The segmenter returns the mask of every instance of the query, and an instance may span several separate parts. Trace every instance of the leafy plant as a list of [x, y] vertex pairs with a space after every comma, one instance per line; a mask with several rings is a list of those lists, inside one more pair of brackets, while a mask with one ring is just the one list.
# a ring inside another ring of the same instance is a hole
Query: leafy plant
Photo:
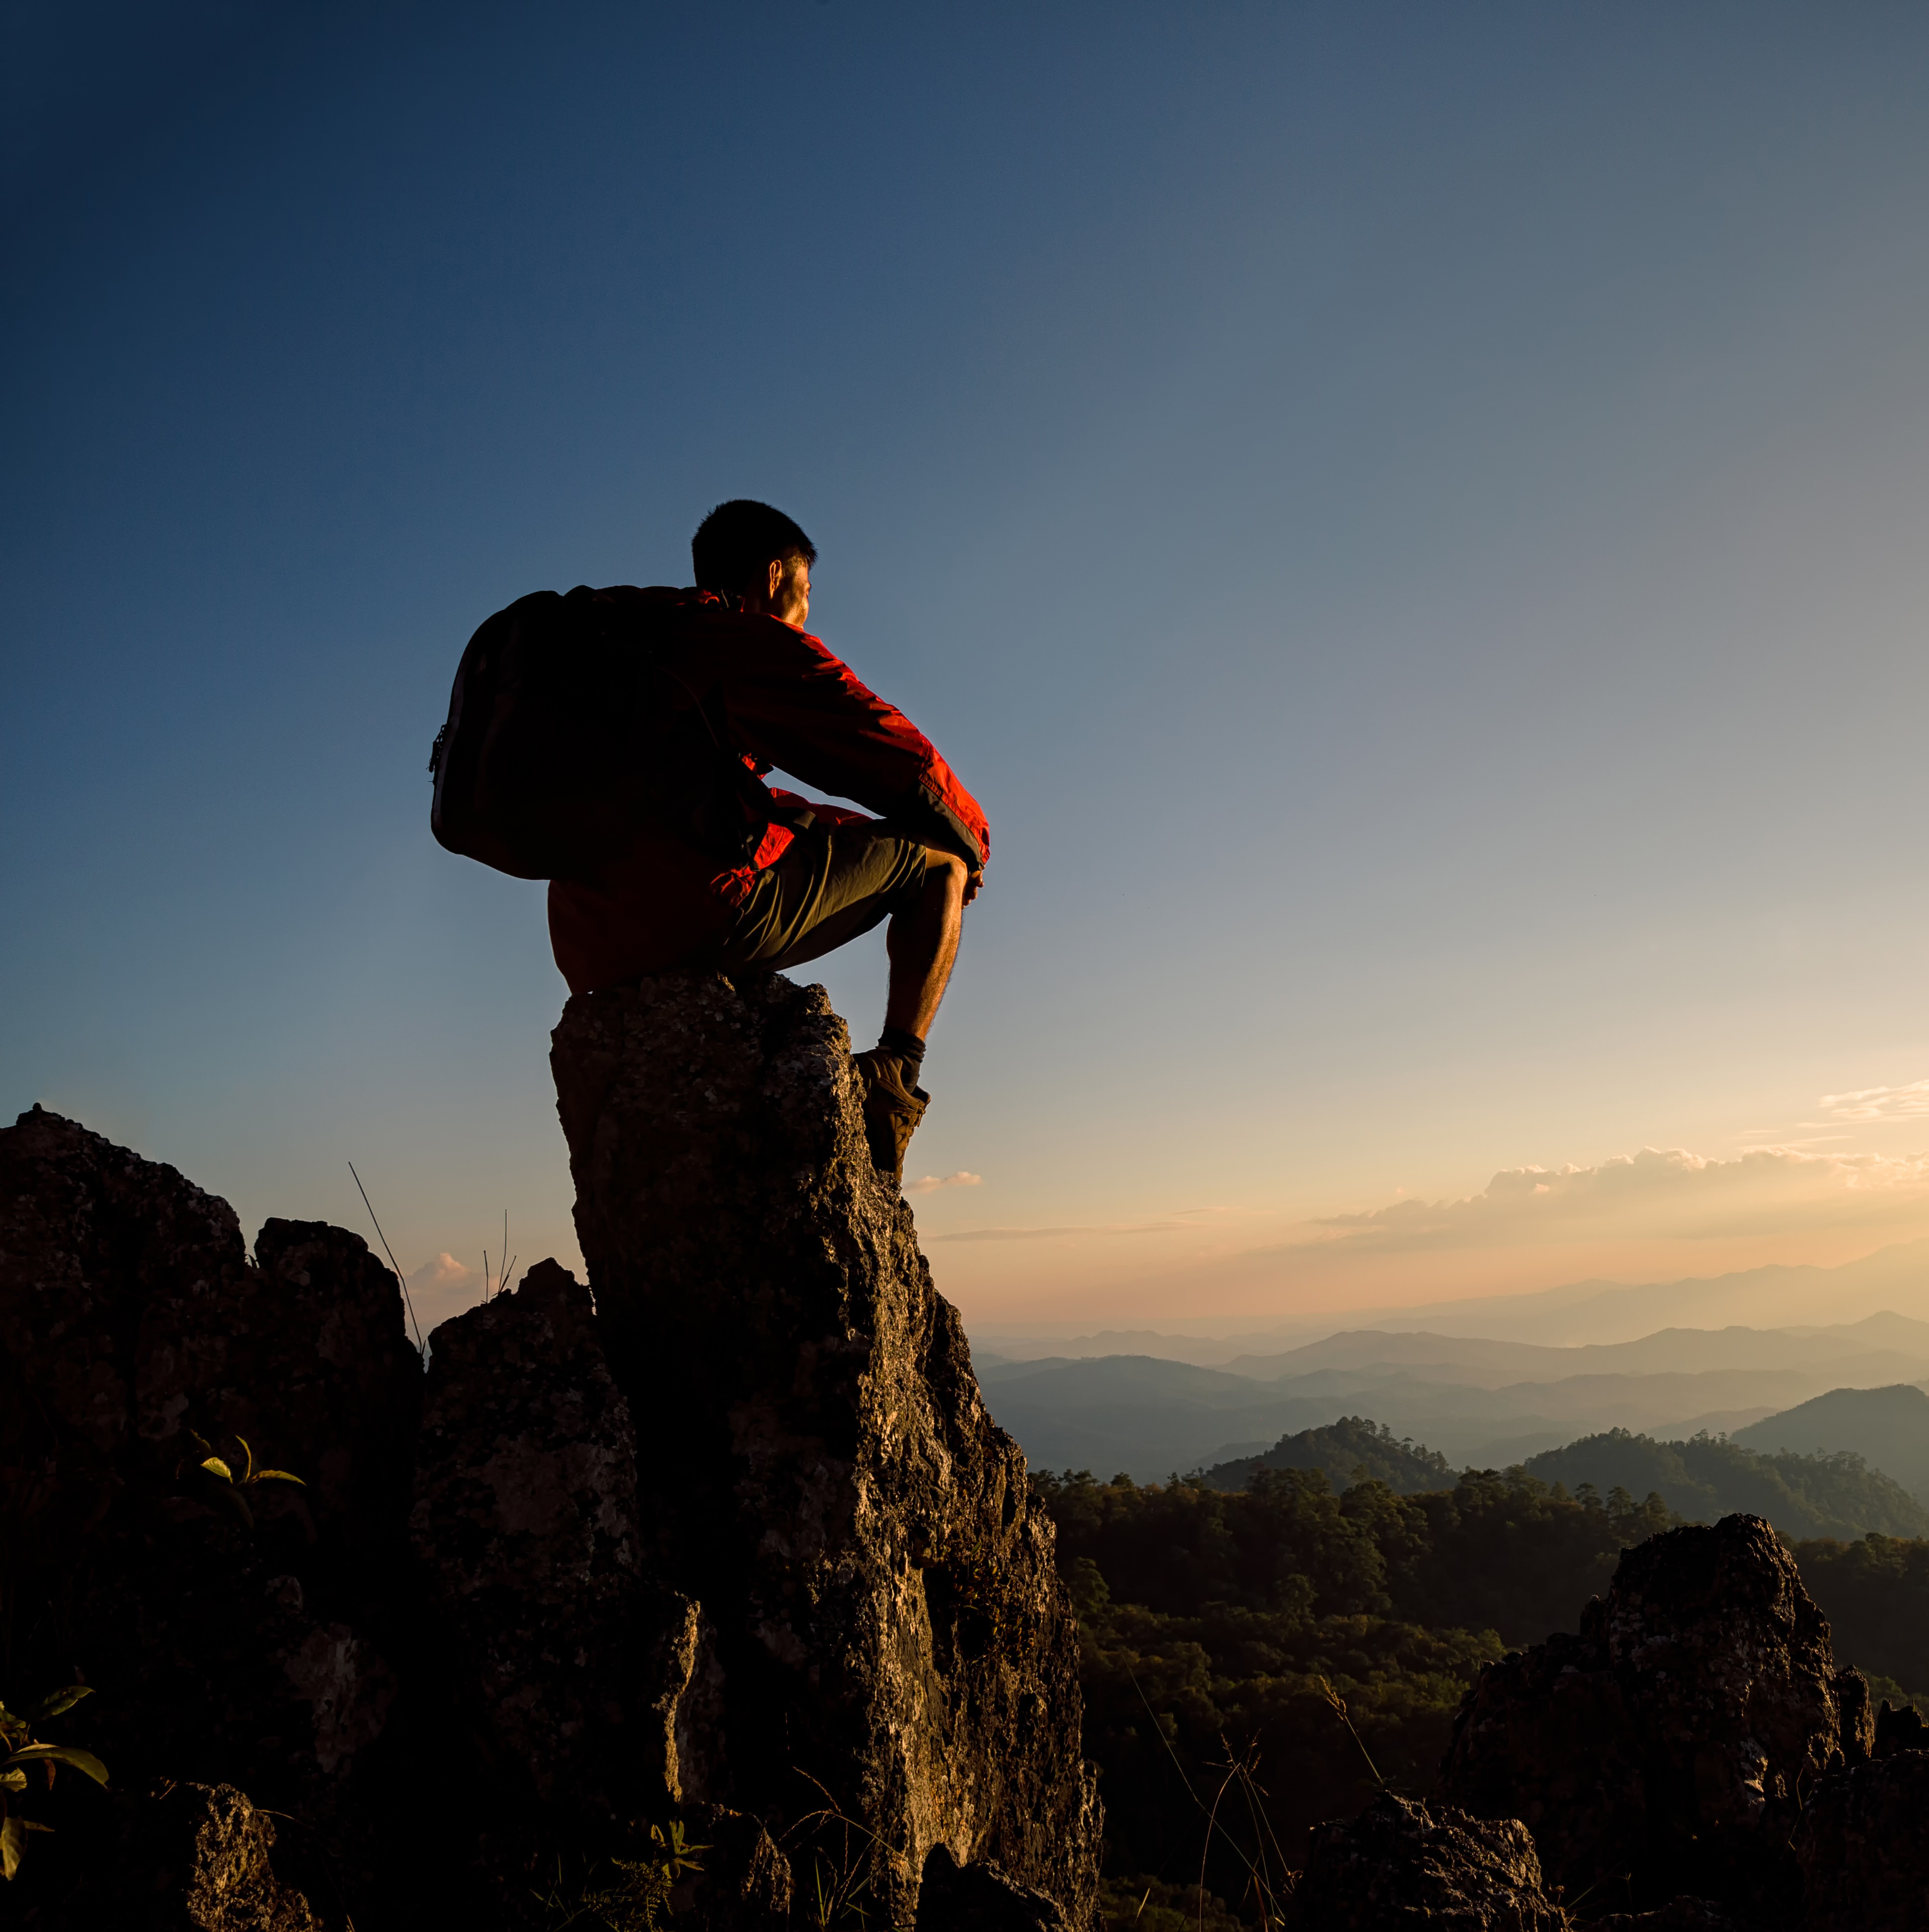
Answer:
[[670, 1894], [684, 1873], [703, 1870], [695, 1855], [710, 1850], [708, 1845], [686, 1844], [682, 1821], [674, 1820], [667, 1826], [651, 1825], [649, 1834], [656, 1855], [643, 1859], [611, 1858], [608, 1862], [619, 1875], [614, 1884], [581, 1890], [573, 1899], [565, 1898], [559, 1864], [559, 1880], [546, 1898], [536, 1894], [546, 1909], [550, 1932], [566, 1932], [566, 1928], [586, 1922], [602, 1925], [610, 1932], [658, 1932], [658, 1913], [668, 1913]]
[[24, 1714], [14, 1713], [0, 1704], [0, 1744], [8, 1754], [0, 1762], [0, 1876], [10, 1881], [18, 1871], [29, 1832], [50, 1832], [51, 1828], [40, 1822], [12, 1814], [9, 1798], [28, 1790], [30, 1767], [43, 1765], [47, 1785], [52, 1785], [57, 1764], [68, 1764], [104, 1787], [108, 1772], [98, 1758], [82, 1748], [39, 1742], [34, 1736], [34, 1726], [68, 1710], [91, 1693], [91, 1687], [74, 1684], [50, 1694]]
[[190, 1431], [197, 1445], [207, 1452], [197, 1466], [227, 1486], [226, 1493], [240, 1513], [244, 1523], [251, 1529], [255, 1520], [242, 1492], [244, 1489], [271, 1480], [305, 1486], [303, 1479], [288, 1472], [274, 1468], [256, 1468], [251, 1449], [245, 1438], [235, 1436], [244, 1457], [243, 1472], [238, 1479], [229, 1461], [214, 1453], [211, 1444], [197, 1433]]

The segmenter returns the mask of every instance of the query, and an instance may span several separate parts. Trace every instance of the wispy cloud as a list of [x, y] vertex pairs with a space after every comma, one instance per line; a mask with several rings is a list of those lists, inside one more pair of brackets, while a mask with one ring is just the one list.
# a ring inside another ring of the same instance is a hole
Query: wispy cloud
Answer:
[[1178, 1232], [1196, 1232], [1196, 1224], [1188, 1221], [1170, 1220], [1132, 1224], [1113, 1223], [1036, 1227], [994, 1227], [959, 1231], [922, 1237], [928, 1242], [971, 1242], [1043, 1240], [1106, 1235], [1128, 1235]]
[[1406, 1200], [1366, 1212], [1325, 1216], [1311, 1225], [1328, 1239], [1369, 1244], [1377, 1247], [1447, 1247], [1572, 1238], [1594, 1230], [1702, 1239], [1814, 1225], [1827, 1219], [1876, 1220], [1929, 1192], [1929, 1154], [1898, 1156], [1816, 1153], [1787, 1147], [1752, 1150], [1732, 1160], [1712, 1160], [1682, 1149], [1646, 1149], [1590, 1167], [1526, 1167], [1497, 1172], [1481, 1193], [1454, 1201]]
[[907, 1184], [904, 1191], [908, 1192], [928, 1193], [942, 1189], [954, 1187], [976, 1187], [982, 1185], [982, 1176], [964, 1170], [960, 1170], [949, 1175], [940, 1177], [928, 1174]]
[[1880, 1087], [1821, 1096], [1820, 1104], [1833, 1121], [1858, 1123], [1929, 1118], [1929, 1078], [1905, 1085]]
[[1207, 1219], [984, 1228], [926, 1237], [934, 1256], [944, 1253], [943, 1285], [973, 1309], [1036, 1318], [1041, 1308], [1102, 1312], [1106, 1318], [1395, 1306], [1594, 1280], [1668, 1280], [1785, 1261], [1832, 1264], [1882, 1246], [1929, 1235], [1929, 1152], [1892, 1156], [1782, 1144], [1720, 1158], [1654, 1147], [1588, 1166], [1511, 1167], [1465, 1197], [1400, 1198], [1372, 1208], [1318, 1215], [1246, 1210]]

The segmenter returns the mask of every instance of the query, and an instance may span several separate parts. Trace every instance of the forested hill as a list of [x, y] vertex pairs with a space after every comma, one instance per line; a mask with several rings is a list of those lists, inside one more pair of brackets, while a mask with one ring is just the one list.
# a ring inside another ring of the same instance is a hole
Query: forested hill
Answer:
[[1407, 1439], [1396, 1438], [1388, 1427], [1358, 1417], [1348, 1417], [1328, 1425], [1286, 1436], [1263, 1454], [1224, 1462], [1205, 1472], [1204, 1480], [1213, 1488], [1244, 1490], [1252, 1472], [1259, 1468], [1319, 1469], [1337, 1492], [1364, 1479], [1378, 1480], [1400, 1495], [1450, 1487], [1454, 1474], [1445, 1456]]
[[[1321, 1468], [1258, 1467], [1240, 1490], [1192, 1478], [1160, 1486], [1034, 1473], [1033, 1492], [1057, 1523], [1058, 1563], [1078, 1609], [1087, 1750], [1102, 1770], [1108, 1920], [1143, 1932], [1229, 1931], [1235, 1921], [1197, 1898], [1207, 1808], [1237, 1760], [1253, 1767], [1269, 1832], [1296, 1864], [1315, 1821], [1357, 1810], [1384, 1780], [1408, 1792], [1430, 1786], [1460, 1703], [1483, 1664], [1577, 1623], [1587, 1600], [1604, 1591], [1624, 1550], [1678, 1521], [1658, 1493], [1637, 1504], [1624, 1487], [1571, 1496], [1520, 1471], [1467, 1473], [1451, 1485], [1398, 1496], [1385, 1481], [1367, 1479], [1338, 1492]], [[1871, 1535], [1853, 1541], [1803, 1540], [1794, 1550], [1804, 1581], [1834, 1628], [1837, 1660], [1864, 1669], [1878, 1698], [1929, 1689], [1929, 1542]], [[1237, 1901], [1246, 1883], [1239, 1856], [1217, 1840], [1208, 1862], [1208, 1888]]]
[[[1858, 1538], [1870, 1532], [1894, 1537], [1929, 1537], [1929, 1510], [1893, 1478], [1856, 1453], [1768, 1452], [1702, 1434], [1684, 1441], [1664, 1441], [1616, 1428], [1532, 1456], [1522, 1466], [1526, 1476], [1568, 1494], [1604, 1496], [1618, 1488], [1636, 1498], [1654, 1494], [1682, 1520], [1711, 1522], [1735, 1512], [1761, 1515], [1788, 1539]], [[1363, 1480], [1377, 1480], [1402, 1496], [1453, 1487], [1456, 1478], [1445, 1456], [1363, 1417], [1351, 1417], [1285, 1436], [1263, 1454], [1221, 1462], [1204, 1472], [1202, 1482], [1216, 1490], [1240, 1491], [1259, 1468], [1320, 1470], [1337, 1492]]]
[[1869, 1532], [1910, 1538], [1929, 1535], [1929, 1512], [1895, 1480], [1851, 1451], [1830, 1454], [1762, 1453], [1732, 1441], [1700, 1435], [1686, 1441], [1664, 1442], [1616, 1429], [1530, 1457], [1524, 1466], [1528, 1476], [1578, 1494], [1586, 1486], [1602, 1493], [1618, 1486], [1636, 1495], [1657, 1492], [1671, 1511], [1690, 1521], [1712, 1522], [1734, 1512], [1761, 1515], [1791, 1541], [1808, 1538], [1859, 1538]]

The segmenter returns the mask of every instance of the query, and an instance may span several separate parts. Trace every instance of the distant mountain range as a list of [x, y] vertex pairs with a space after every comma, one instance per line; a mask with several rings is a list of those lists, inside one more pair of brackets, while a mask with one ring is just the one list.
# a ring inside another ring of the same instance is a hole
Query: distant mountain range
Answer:
[[1846, 1323], [1898, 1308], [1929, 1318], [1929, 1239], [1892, 1246], [1837, 1268], [1772, 1266], [1714, 1276], [1635, 1286], [1594, 1280], [1526, 1294], [1354, 1311], [1347, 1316], [1303, 1316], [1262, 1326], [1225, 1321], [1209, 1324], [1216, 1333], [1174, 1334], [1154, 1329], [1115, 1330], [1080, 1335], [1048, 1335], [1040, 1330], [974, 1325], [973, 1340], [986, 1360], [1143, 1354], [1205, 1366], [1225, 1366], [1242, 1356], [1265, 1356], [1329, 1335], [1342, 1326], [1562, 1346], [1633, 1341], [1672, 1323], [1689, 1322], [1705, 1330], [1742, 1322], [1760, 1330]]
[[[1142, 1354], [982, 1362], [979, 1376], [993, 1413], [1040, 1466], [1149, 1480], [1262, 1452], [1285, 1436], [1361, 1414], [1444, 1454], [1455, 1466], [1508, 1466], [1586, 1435], [1622, 1429], [1661, 1438], [1740, 1431], [1803, 1408], [1830, 1392], [1929, 1382], [1929, 1324], [1884, 1311], [1855, 1323], [1804, 1330], [1670, 1328], [1625, 1342], [1564, 1347], [1426, 1332], [1346, 1331], [1270, 1355], [1246, 1354], [1216, 1370]], [[1804, 1421], [1803, 1448], [1858, 1448], [1856, 1442], [1825, 1442]], [[1897, 1479], [1929, 1493], [1929, 1444], [1922, 1470]], [[1825, 1436], [1838, 1426], [1829, 1410], [1816, 1424]]]

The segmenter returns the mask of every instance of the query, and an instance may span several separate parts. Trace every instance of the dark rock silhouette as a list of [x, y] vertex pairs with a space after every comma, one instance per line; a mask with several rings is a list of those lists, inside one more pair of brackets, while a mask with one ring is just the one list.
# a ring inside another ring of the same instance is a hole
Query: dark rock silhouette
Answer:
[[[180, 1176], [37, 1108], [0, 1136], [0, 1485], [4, 1493], [4, 1599], [16, 1697], [69, 1679], [77, 1658], [100, 1691], [74, 1710], [62, 1736], [104, 1757], [117, 1781], [138, 1788], [158, 1779], [243, 1787], [254, 1803], [302, 1816], [295, 1863], [320, 1853], [351, 1881], [367, 1840], [356, 1779], [388, 1723], [398, 1685], [382, 1637], [402, 1533], [421, 1364], [403, 1336], [400, 1292], [354, 1236], [320, 1226], [271, 1222], [250, 1263], [232, 1209]], [[202, 1469], [200, 1436], [247, 1474], [244, 1436], [256, 1462], [295, 1468], [308, 1485], [230, 1484]], [[34, 1845], [43, 1868], [58, 1868], [69, 1840], [63, 1834]]]
[[764, 1821], [798, 1858], [829, 1858], [852, 1820], [883, 1848], [874, 1895], [887, 1923], [910, 1922], [926, 1859], [935, 1846], [1057, 1898], [1075, 1926], [1089, 1922], [1095, 1898], [1099, 1816], [1092, 1772], [1082, 1764], [1076, 1645], [1048, 1519], [1029, 1506], [1022, 1455], [984, 1409], [956, 1313], [933, 1288], [907, 1205], [871, 1166], [842, 1024], [822, 992], [776, 978], [667, 975], [632, 989], [572, 999], [555, 1035], [552, 1062], [578, 1192], [577, 1220], [608, 1350], [661, 1504], [658, 1558], [716, 1629], [724, 1802]]
[[[628, 1408], [607, 1368], [589, 1292], [553, 1261], [539, 1263], [516, 1288], [436, 1328], [416, 1459], [411, 1535], [430, 1600], [451, 1646], [458, 1705], [486, 1734], [499, 1769], [499, 1799], [478, 1836], [477, 1858], [506, 1886], [521, 1885], [533, 1850], [610, 1843], [627, 1820], [710, 1797], [715, 1673], [707, 1628], [696, 1604], [658, 1582], [639, 1525], [638, 1466]], [[781, 1858], [752, 1837], [744, 1859]]]
[[1899, 1751], [1929, 1750], [1929, 1722], [1913, 1705], [1896, 1708], [1886, 1698], [1872, 1722], [1872, 1747], [1863, 1754], [1886, 1757]]
[[1518, 1820], [1480, 1819], [1443, 1804], [1426, 1805], [1384, 1792], [1354, 1821], [1326, 1824], [1314, 1833], [1307, 1863], [1286, 1912], [1287, 1932], [1386, 1932], [1421, 1923], [1446, 1932], [1562, 1932], [1568, 1919], [1544, 1894], [1540, 1867], [1532, 1836]]
[[1589, 1932], [1756, 1932], [1753, 1922], [1742, 1921], [1706, 1900], [1682, 1896], [1652, 1910], [1628, 1913], [1611, 1913], [1603, 1918], [1585, 1922]]
[[[1844, 1710], [1825, 1621], [1804, 1590], [1792, 1557], [1768, 1525], [1756, 1517], [1729, 1516], [1714, 1526], [1676, 1529], [1625, 1552], [1606, 1595], [1588, 1606], [1579, 1636], [1560, 1636], [1486, 1668], [1460, 1712], [1439, 1786], [1442, 1797], [1484, 1817], [1522, 1819], [1532, 1829], [1551, 1884], [1638, 1907], [1688, 1894], [1732, 1907], [1780, 1906], [1799, 1887], [1786, 1841], [1806, 1800], [1824, 1774], [1844, 1763]], [[1851, 1738], [1865, 1732], [1851, 1693]]]
[[1918, 1932], [1929, 1924], [1929, 1841], [1923, 1827], [1929, 1816], [1929, 1751], [1909, 1748], [1850, 1768], [1823, 1781], [1806, 1808], [1794, 1838], [1803, 1874], [1806, 1932]]
[[961, 1866], [942, 1843], [933, 1847], [924, 1863], [915, 1932], [1071, 1932], [1071, 1924], [1057, 1900], [1040, 1889], [1013, 1883], [993, 1863]]

